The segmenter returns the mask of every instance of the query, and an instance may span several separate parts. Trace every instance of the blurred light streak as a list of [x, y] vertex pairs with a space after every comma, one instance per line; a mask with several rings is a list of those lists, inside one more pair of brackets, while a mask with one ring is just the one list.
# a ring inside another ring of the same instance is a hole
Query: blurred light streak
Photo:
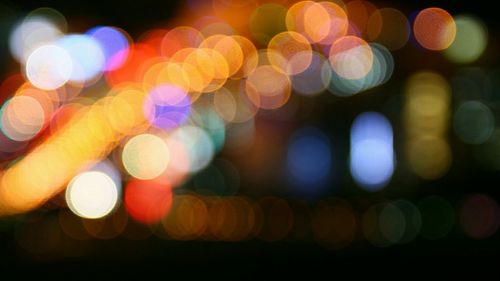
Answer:
[[[119, 140], [132, 131], [143, 125], [145, 121], [143, 115], [138, 113], [142, 112], [142, 105], [145, 95], [141, 90], [129, 86], [119, 90], [115, 96], [103, 99], [84, 109], [81, 116], [72, 121], [71, 125], [63, 128], [49, 137], [37, 147], [2, 173], [0, 180], [0, 214], [4, 215], [24, 212], [39, 206], [56, 194], [64, 189], [66, 183], [86, 164], [103, 158], [117, 145]], [[116, 119], [119, 118], [119, 126], [113, 126], [118, 124]], [[126, 100], [127, 107], [122, 106]]]
[[393, 136], [392, 127], [388, 120], [381, 114], [374, 112], [367, 112], [359, 115], [355, 120], [351, 128], [350, 170], [353, 177], [357, 184], [362, 188], [368, 191], [378, 191], [387, 185], [391, 178], [395, 168], [395, 158], [393, 148]]
[[446, 138], [448, 131], [450, 119], [450, 109], [451, 89], [444, 77], [436, 73], [430, 72], [418, 72], [408, 79], [406, 87], [404, 111], [404, 116], [406, 140], [406, 157], [412, 171], [423, 179], [436, 179], [441, 177], [447, 172], [451, 165], [452, 157], [452, 153]]

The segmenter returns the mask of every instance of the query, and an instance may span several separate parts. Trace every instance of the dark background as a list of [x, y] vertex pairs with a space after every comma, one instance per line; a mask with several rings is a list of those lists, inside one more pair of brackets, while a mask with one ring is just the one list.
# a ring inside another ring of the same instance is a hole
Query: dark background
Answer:
[[[279, 276], [299, 271], [311, 274], [308, 279], [317, 274], [326, 273], [333, 278], [338, 274], [348, 274], [355, 276], [369, 274], [403, 278], [419, 276], [438, 277], [432, 274], [424, 275], [425, 269], [441, 269], [445, 278], [465, 270], [475, 274], [485, 273], [500, 266], [500, 245], [498, 233], [485, 240], [476, 240], [452, 233], [445, 239], [430, 241], [418, 237], [410, 244], [379, 248], [373, 247], [366, 241], [359, 241], [342, 250], [328, 250], [311, 241], [296, 242], [285, 241], [271, 243], [253, 240], [244, 242], [205, 242], [201, 241], [183, 242], [169, 241], [153, 238], [142, 241], [132, 241], [122, 238], [101, 241], [97, 239], [88, 245], [86, 255], [74, 258], [36, 259], [18, 250], [13, 232], [0, 232], [0, 267], [23, 274], [27, 268], [39, 271], [53, 271], [63, 274], [67, 271], [84, 271], [93, 275], [98, 272], [117, 273], [132, 271], [139, 273], [162, 273], [166, 280], [172, 272], [202, 275], [207, 271], [216, 272], [219, 277], [239, 278], [251, 274], [267, 280], [265, 271], [270, 269]], [[125, 29], [135, 38], [146, 30], [160, 26], [179, 11], [182, 1], [163, 0], [79, 1], [58, 0], [34, 1], [1, 1], [0, 6], [9, 8], [0, 9], [0, 80], [18, 66], [10, 57], [7, 44], [9, 26], [29, 11], [42, 6], [54, 8], [66, 16], [70, 32], [80, 32], [94, 25], [114, 25]], [[389, 99], [402, 89], [404, 80], [413, 72], [424, 69], [433, 69], [447, 76], [455, 73], [456, 67], [438, 55], [418, 50], [409, 44], [404, 49], [394, 52], [396, 69], [390, 82], [381, 89], [372, 90], [380, 92], [377, 96], [363, 96], [340, 100], [330, 96], [324, 98], [334, 109], [311, 120], [302, 121], [303, 125], [316, 125], [332, 132], [335, 146], [347, 148], [337, 156], [341, 159], [347, 159], [349, 126], [358, 113], [368, 110], [384, 110]], [[483, 192], [500, 201], [500, 174], [477, 167], [471, 160], [469, 149], [455, 140], [451, 140], [454, 162], [450, 174], [438, 181], [420, 182], [415, 187], [415, 198], [421, 198], [431, 194], [439, 194], [455, 203], [466, 193]], [[490, 1], [371, 1], [379, 7], [394, 7], [409, 15], [420, 9], [432, 6], [442, 7], [452, 14], [467, 13], [478, 16], [487, 24], [489, 32], [489, 45], [482, 58], [472, 65], [494, 68], [499, 62], [499, 51], [498, 29], [500, 25], [498, 11]], [[398, 112], [393, 113], [385, 111], [395, 128], [396, 139], [401, 130]], [[345, 189], [353, 186], [352, 180], [342, 180], [338, 183]], [[392, 183], [386, 196], [397, 198], [398, 193], [391, 193]], [[406, 269], [403, 275], [395, 272], [402, 268]], [[341, 173], [349, 174], [347, 169]], [[241, 270], [243, 274], [234, 275]]]

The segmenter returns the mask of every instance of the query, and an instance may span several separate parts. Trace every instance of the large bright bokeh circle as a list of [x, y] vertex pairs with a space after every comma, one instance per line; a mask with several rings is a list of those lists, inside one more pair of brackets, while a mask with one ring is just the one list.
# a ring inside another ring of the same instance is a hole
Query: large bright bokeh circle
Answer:
[[103, 217], [113, 211], [117, 203], [119, 193], [118, 188], [112, 178], [103, 172], [92, 171], [82, 173], [76, 176], [69, 184], [65, 195], [68, 206], [72, 212], [79, 216], [84, 218], [95, 219]]
[[66, 50], [59, 46], [50, 44], [41, 46], [31, 53], [27, 60], [26, 67], [26, 76], [31, 83], [38, 88], [45, 90], [54, 90], [64, 85], [71, 77], [73, 70], [72, 58]]

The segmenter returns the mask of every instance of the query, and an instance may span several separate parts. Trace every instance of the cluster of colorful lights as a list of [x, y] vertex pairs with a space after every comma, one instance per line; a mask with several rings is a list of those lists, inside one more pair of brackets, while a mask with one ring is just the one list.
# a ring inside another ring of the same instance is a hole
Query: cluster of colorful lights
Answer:
[[[274, 198], [253, 202], [241, 197], [216, 197], [175, 194], [181, 186], [208, 173], [208, 181], [221, 188], [219, 172], [211, 173], [212, 161], [221, 150], [245, 152], [255, 141], [255, 120], [261, 113], [284, 108], [292, 102], [292, 96], [314, 97], [329, 92], [338, 97], [349, 97], [384, 84], [390, 80], [396, 64], [391, 53], [411, 43], [430, 52], [442, 52], [452, 63], [465, 64], [478, 60], [487, 46], [487, 29], [479, 19], [466, 15], [453, 16], [441, 8], [422, 9], [411, 20], [395, 8], [378, 8], [368, 1], [303, 1], [287, 4], [274, 1], [188, 1], [187, 13], [176, 27], [149, 30], [135, 41], [121, 28], [110, 26], [95, 26], [82, 33], [68, 33], [65, 17], [53, 9], [43, 8], [31, 12], [13, 28], [9, 41], [11, 54], [20, 63], [21, 71], [6, 78], [1, 85], [0, 155], [3, 169], [0, 175], [0, 215], [19, 214], [39, 207], [65, 190], [65, 203], [87, 231], [72, 235], [75, 219], [61, 210], [60, 225], [70, 236], [99, 236], [108, 222], [119, 226], [110, 238], [121, 234], [129, 217], [140, 223], [161, 227], [168, 237], [178, 239], [241, 240], [257, 236], [265, 240], [279, 240], [286, 237], [293, 225], [293, 213], [285, 200]], [[453, 128], [459, 138], [468, 144], [490, 144], [496, 152], [500, 146], [491, 109], [479, 100], [469, 98], [458, 107], [451, 126], [451, 90], [457, 86], [436, 72], [422, 71], [408, 78], [404, 102], [405, 156], [412, 172], [422, 179], [435, 180], [446, 174], [452, 162], [452, 152], [447, 140], [449, 129]], [[404, 200], [373, 206], [359, 219], [347, 201], [319, 204], [310, 224], [316, 238], [327, 244], [348, 245], [359, 228], [375, 246], [412, 240], [420, 231], [421, 217], [441, 199], [433, 198], [418, 207]], [[379, 112], [364, 112], [357, 116], [351, 127], [349, 167], [354, 182], [364, 191], [375, 192], [387, 187], [397, 166], [392, 124]], [[333, 167], [331, 140], [322, 130], [311, 126], [295, 131], [286, 148], [286, 172], [288, 185], [297, 193], [310, 196], [330, 187]], [[460, 224], [471, 237], [488, 237], [478, 230], [468, 211], [463, 211]], [[467, 210], [485, 200], [496, 210], [496, 203], [488, 197], [467, 201], [462, 210]], [[269, 222], [267, 227], [287, 227], [277, 230], [254, 226], [278, 215], [280, 220]]]

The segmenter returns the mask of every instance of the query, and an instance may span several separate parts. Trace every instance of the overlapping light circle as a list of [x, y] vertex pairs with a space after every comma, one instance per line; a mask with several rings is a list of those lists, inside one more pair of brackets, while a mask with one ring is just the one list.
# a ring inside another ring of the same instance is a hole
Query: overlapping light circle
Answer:
[[141, 134], [130, 139], [123, 148], [122, 157], [122, 161], [125, 168], [129, 174], [136, 178], [146, 180], [156, 178], [166, 170], [170, 159], [170, 152], [168, 147], [164, 140], [157, 136], [152, 134]]
[[54, 44], [46, 44], [48, 45], [43, 45], [33, 51], [26, 60], [26, 75], [29, 81], [35, 86], [44, 90], [53, 90], [59, 88], [71, 79], [74, 68], [72, 57], [66, 49]]

